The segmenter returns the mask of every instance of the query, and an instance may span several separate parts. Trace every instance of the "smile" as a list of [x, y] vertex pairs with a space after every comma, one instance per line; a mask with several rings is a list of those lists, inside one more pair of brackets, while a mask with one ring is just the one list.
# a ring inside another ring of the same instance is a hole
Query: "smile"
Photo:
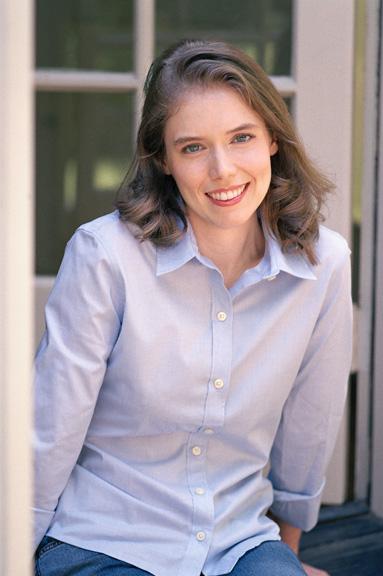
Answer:
[[246, 186], [246, 184], [240, 186], [239, 187], [233, 188], [227, 191], [221, 191], [211, 192], [207, 193], [207, 195], [215, 200], [225, 201], [230, 200], [239, 196], [242, 194]]
[[210, 192], [206, 193], [206, 194], [213, 203], [221, 206], [228, 205], [232, 205], [238, 203], [242, 198], [249, 184], [247, 183], [240, 186], [234, 187], [229, 188], [231, 189], [219, 190]]

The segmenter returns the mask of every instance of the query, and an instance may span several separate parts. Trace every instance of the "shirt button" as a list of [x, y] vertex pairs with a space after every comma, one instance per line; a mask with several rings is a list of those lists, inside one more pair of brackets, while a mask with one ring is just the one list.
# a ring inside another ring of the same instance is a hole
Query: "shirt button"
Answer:
[[198, 495], [204, 495], [205, 493], [205, 489], [201, 487], [197, 487], [195, 490], [195, 493]]
[[201, 449], [199, 446], [195, 446], [192, 448], [192, 452], [194, 456], [198, 456], [201, 455], [202, 450]]
[[209, 435], [214, 434], [214, 430], [211, 428], [205, 428], [204, 431], [205, 434]]
[[223, 311], [221, 311], [217, 313], [217, 319], [222, 322], [226, 320], [227, 318], [227, 314]]
[[276, 276], [277, 275], [274, 275], [267, 278], [268, 281], [271, 281], [275, 280]]
[[216, 379], [214, 382], [214, 387], [217, 389], [222, 389], [224, 387], [224, 383], [222, 379]]
[[205, 532], [201, 531], [199, 531], [198, 533], [197, 531], [196, 537], [198, 541], [201, 541], [205, 540], [206, 536]]

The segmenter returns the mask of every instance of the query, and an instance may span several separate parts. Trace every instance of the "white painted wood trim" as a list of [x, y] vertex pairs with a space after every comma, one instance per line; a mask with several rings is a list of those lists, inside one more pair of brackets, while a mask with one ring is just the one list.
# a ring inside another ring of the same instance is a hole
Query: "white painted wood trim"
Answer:
[[[37, 69], [34, 74], [34, 81], [35, 89], [39, 91], [80, 92], [124, 92], [137, 90], [139, 86], [142, 88], [144, 78], [151, 62], [147, 61], [144, 64], [140, 62], [138, 64], [142, 70], [140, 80], [137, 75], [129, 72], [125, 73], [69, 70], [47, 69]], [[296, 83], [292, 77], [284, 76], [271, 76], [270, 79], [283, 97], [290, 97], [296, 94]]]
[[[380, 68], [379, 136], [378, 149], [380, 153], [378, 157], [378, 174], [376, 196], [376, 208], [377, 212], [375, 244], [376, 248], [375, 302], [374, 317], [374, 351], [373, 374], [372, 409], [372, 444], [371, 467], [371, 510], [376, 514], [383, 517], [383, 392], [383, 265], [383, 145], [383, 63], [381, 59]], [[383, 32], [383, 12], [381, 9], [380, 18], [380, 36]]]
[[34, 77], [35, 88], [40, 91], [79, 92], [124, 92], [136, 90], [138, 85], [138, 78], [132, 73], [123, 73], [105, 72], [68, 70], [46, 69], [35, 70]]
[[138, 83], [136, 97], [135, 124], [137, 129], [140, 123], [141, 111], [143, 103], [143, 89], [146, 75], [154, 58], [155, 48], [155, 0], [135, 0], [135, 21], [134, 25], [135, 41], [135, 72]]
[[292, 77], [286, 76], [271, 76], [270, 78], [273, 83], [277, 89], [280, 93], [282, 97], [291, 97], [295, 95], [297, 90], [297, 86], [295, 81]]
[[360, 255], [360, 292], [359, 301], [360, 311], [359, 334], [357, 343], [358, 351], [358, 380], [357, 395], [355, 477], [355, 497], [359, 500], [366, 500], [368, 496], [370, 480], [370, 447], [371, 405], [370, 401], [372, 372], [371, 357], [373, 314], [373, 256], [376, 246], [374, 235], [376, 172], [375, 168], [377, 145], [378, 101], [377, 103], [379, 39], [379, 10], [380, 0], [369, 0], [365, 2], [366, 18], [364, 77], [365, 92], [364, 96], [363, 173], [362, 220]]
[[[294, 22], [293, 77], [296, 83], [296, 94], [294, 100], [294, 112], [296, 124], [309, 153], [316, 162], [336, 183], [337, 193], [329, 202], [327, 225], [337, 230], [350, 242], [351, 236], [351, 211], [352, 191], [351, 187], [352, 133], [353, 58], [354, 54], [354, 3], [349, 0], [295, 0], [294, 9]], [[334, 456], [328, 471], [328, 481], [323, 498], [324, 502], [341, 504], [346, 499], [347, 485], [347, 461], [348, 439], [347, 413], [345, 415]]]
[[293, 76], [296, 82], [295, 113], [296, 124], [310, 155], [329, 176], [335, 179], [338, 194], [329, 203], [329, 212], [328, 225], [339, 231], [349, 240], [351, 236], [351, 171], [352, 149], [352, 104], [353, 82], [354, 30], [354, 2], [349, 0], [295, 0], [295, 26], [293, 60]]
[[31, 549], [31, 519], [30, 514], [31, 486], [30, 451], [31, 409], [32, 321], [33, 235], [32, 231], [33, 167], [33, 81], [32, 77], [33, 57], [33, 0], [1, 0], [0, 5], [0, 171], [1, 193], [0, 226], [0, 260], [1, 264], [0, 287], [0, 459], [0, 573], [6, 575], [25, 576], [30, 573]]

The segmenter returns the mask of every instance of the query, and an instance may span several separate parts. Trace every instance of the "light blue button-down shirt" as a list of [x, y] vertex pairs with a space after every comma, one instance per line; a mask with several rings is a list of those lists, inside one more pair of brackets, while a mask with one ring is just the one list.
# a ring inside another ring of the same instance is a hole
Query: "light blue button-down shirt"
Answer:
[[[343, 238], [322, 226], [317, 246], [320, 264], [313, 268], [299, 253], [283, 254], [276, 240], [267, 235], [265, 256], [257, 266], [246, 271], [230, 290], [225, 287], [220, 271], [200, 254], [191, 230], [175, 246], [164, 249], [155, 248], [150, 242], [138, 243], [129, 227], [114, 213], [80, 227], [70, 241], [46, 309], [47, 330], [40, 345], [36, 362], [36, 428], [35, 535], [37, 544], [46, 532], [57, 539], [124, 560], [159, 576], [211, 576], [229, 572], [243, 553], [264, 541], [280, 539], [277, 525], [265, 515], [270, 507], [278, 517], [302, 529], [310, 529], [316, 522], [325, 472], [343, 410], [351, 351], [351, 316], [349, 251]], [[268, 478], [262, 472], [270, 459], [271, 469]]]

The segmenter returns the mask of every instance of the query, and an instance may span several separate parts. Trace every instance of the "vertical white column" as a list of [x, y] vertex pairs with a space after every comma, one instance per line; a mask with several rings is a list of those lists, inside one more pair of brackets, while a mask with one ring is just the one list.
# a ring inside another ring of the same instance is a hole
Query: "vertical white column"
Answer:
[[[362, 217], [360, 256], [359, 291], [360, 323], [357, 343], [358, 347], [358, 370], [356, 440], [355, 495], [356, 499], [367, 500], [370, 484], [371, 457], [370, 450], [371, 415], [376, 404], [371, 402], [372, 360], [371, 356], [374, 315], [374, 254], [378, 246], [375, 234], [376, 200], [375, 196], [376, 184], [376, 159], [378, 147], [377, 134], [379, 113], [377, 96], [379, 85], [378, 69], [380, 24], [379, 18], [381, 0], [366, 0], [364, 3], [365, 35], [364, 51], [363, 106], [363, 173], [361, 202], [362, 208]], [[375, 347], [375, 352], [381, 358], [379, 348]]]
[[137, 129], [139, 123], [143, 99], [142, 92], [146, 75], [154, 56], [155, 34], [155, 0], [135, 0], [135, 19], [134, 23], [135, 43], [135, 74], [137, 78], [138, 84], [136, 95], [135, 124]]
[[[377, 212], [375, 245], [376, 253], [375, 298], [374, 323], [374, 348], [373, 371], [372, 440], [371, 510], [376, 514], [383, 517], [383, 421], [382, 417], [383, 407], [383, 358], [382, 354], [383, 338], [383, 220], [383, 102], [383, 62], [380, 61], [379, 116], [379, 136], [378, 149], [379, 153], [376, 198], [376, 204], [375, 208]], [[383, 31], [383, 15], [381, 12], [380, 25], [380, 38]]]
[[[295, 0], [294, 29], [294, 66], [293, 73], [297, 87], [295, 106], [295, 115], [297, 126], [310, 155], [317, 163], [336, 183], [336, 194], [328, 201], [329, 215], [326, 223], [332, 228], [336, 229], [350, 241], [351, 237], [351, 213], [352, 190], [351, 184], [353, 73], [354, 39], [354, 2], [347, 0]], [[327, 482], [324, 498], [325, 503], [340, 504], [346, 498], [347, 480], [348, 430], [346, 413], [344, 418], [333, 458], [328, 471]]]
[[30, 435], [30, 387], [32, 344], [32, 263], [33, 245], [32, 222], [33, 158], [33, 95], [32, 86], [33, 44], [32, 40], [33, 10], [33, 0], [1, 0], [0, 5], [0, 219], [0, 460], [0, 573], [9, 576], [26, 576], [30, 570], [31, 549], [30, 540], [31, 524], [29, 511], [31, 486], [29, 439]]
[[352, 135], [353, 71], [354, 41], [354, 2], [349, 0], [295, 0], [294, 63], [293, 72], [297, 86], [295, 117], [300, 132], [311, 156], [328, 175], [334, 178], [337, 186], [337, 193], [329, 202], [330, 213], [328, 224], [350, 239], [351, 225], [351, 181]]

